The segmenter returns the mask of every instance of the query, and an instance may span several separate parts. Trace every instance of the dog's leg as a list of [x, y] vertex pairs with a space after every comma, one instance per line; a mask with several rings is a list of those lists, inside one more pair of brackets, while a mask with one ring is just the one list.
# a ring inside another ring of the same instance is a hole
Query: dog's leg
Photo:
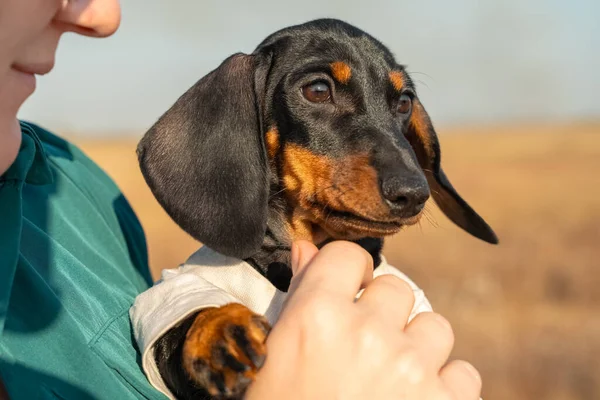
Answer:
[[168, 387], [178, 398], [213, 399], [240, 399], [264, 362], [266, 355], [266, 346], [265, 342], [270, 326], [265, 319], [239, 304], [229, 304], [221, 307], [207, 309], [187, 319], [178, 326], [172, 329], [160, 339], [156, 346], [155, 355], [159, 370]]

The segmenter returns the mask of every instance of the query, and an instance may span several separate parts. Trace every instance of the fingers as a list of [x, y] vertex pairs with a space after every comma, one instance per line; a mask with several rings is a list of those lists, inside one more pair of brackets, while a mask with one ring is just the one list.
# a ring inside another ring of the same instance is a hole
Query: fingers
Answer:
[[404, 331], [422, 356], [428, 368], [437, 371], [445, 364], [451, 352], [454, 342], [454, 335], [449, 322], [440, 315], [432, 312], [424, 312], [416, 316], [406, 327]]
[[392, 275], [383, 275], [374, 279], [365, 289], [357, 303], [367, 307], [382, 316], [385, 321], [392, 321], [397, 324], [399, 330], [403, 330], [406, 325], [414, 304], [415, 298], [412, 290], [408, 283], [397, 277]]
[[312, 292], [316, 290], [339, 294], [353, 301], [359, 289], [367, 284], [372, 280], [373, 270], [373, 260], [369, 253], [359, 246], [353, 243], [344, 241], [337, 241], [325, 245], [318, 253], [314, 254], [314, 248], [302, 242], [297, 242], [299, 251], [298, 260], [299, 264], [295, 269], [295, 273], [290, 286], [290, 292]]
[[441, 380], [456, 400], [476, 400], [480, 399], [481, 390], [482, 384], [480, 375], [472, 365], [464, 361], [453, 361], [447, 365], [441, 370], [439, 375]]

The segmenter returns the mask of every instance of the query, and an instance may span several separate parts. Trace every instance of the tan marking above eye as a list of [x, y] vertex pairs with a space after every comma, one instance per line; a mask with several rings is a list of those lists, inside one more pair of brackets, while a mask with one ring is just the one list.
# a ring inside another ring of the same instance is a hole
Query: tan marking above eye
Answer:
[[402, 72], [398, 71], [391, 71], [389, 74], [389, 78], [395, 90], [399, 91], [403, 88], [404, 84], [404, 78]]
[[345, 63], [341, 61], [337, 61], [330, 64], [332, 74], [335, 80], [343, 84], [347, 84], [351, 78], [352, 72], [351, 68]]

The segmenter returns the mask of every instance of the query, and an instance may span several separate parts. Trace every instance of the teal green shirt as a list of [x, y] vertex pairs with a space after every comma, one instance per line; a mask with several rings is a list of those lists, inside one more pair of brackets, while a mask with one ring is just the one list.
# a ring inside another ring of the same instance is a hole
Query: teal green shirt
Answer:
[[104, 172], [73, 145], [32, 124], [21, 123], [23, 141], [16, 161], [0, 179], [0, 373], [11, 399], [157, 399], [165, 397], [150, 386], [139, 365], [139, 354], [133, 339], [128, 312], [136, 296], [152, 284], [147, 264], [147, 252], [143, 230], [128, 203], [116, 186]]

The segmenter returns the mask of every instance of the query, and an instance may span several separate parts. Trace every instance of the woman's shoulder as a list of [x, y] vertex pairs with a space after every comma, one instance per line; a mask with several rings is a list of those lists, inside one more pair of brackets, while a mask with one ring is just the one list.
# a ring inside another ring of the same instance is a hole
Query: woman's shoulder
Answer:
[[122, 204], [130, 212], [134, 212], [130, 208], [128, 202], [124, 199], [120, 189], [108, 174], [82, 151], [78, 146], [54, 133], [34, 123], [21, 121], [21, 127], [23, 134], [33, 137], [36, 143], [37, 158], [43, 160], [52, 172], [54, 183], [58, 186], [55, 190], [65, 186], [75, 186], [94, 203], [99, 207], [103, 208], [105, 201], [109, 199]]
[[59, 165], [63, 168], [61, 172], [68, 172], [68, 167], [73, 164], [79, 171], [82, 167], [88, 169], [87, 172], [92, 174], [103, 180], [105, 184], [109, 185], [118, 190], [111, 178], [76, 145], [54, 133], [36, 124], [30, 122], [20, 121], [23, 134], [27, 134], [35, 136], [39, 141], [44, 155], [51, 164]]
[[[24, 216], [33, 223], [42, 224], [45, 232], [54, 237], [58, 232], [63, 239], [84, 240], [101, 253], [115, 253], [116, 249], [128, 250], [127, 260], [133, 261], [137, 269], [143, 272], [145, 280], [150, 284], [151, 280], [147, 267], [147, 250], [142, 226], [129, 203], [113, 180], [92, 160], [74, 144], [35, 124], [27, 122], [21, 122], [22, 133], [32, 138], [35, 143], [35, 162], [44, 164], [52, 176], [51, 180], [28, 186], [23, 192]], [[65, 232], [73, 233], [65, 236]]]

